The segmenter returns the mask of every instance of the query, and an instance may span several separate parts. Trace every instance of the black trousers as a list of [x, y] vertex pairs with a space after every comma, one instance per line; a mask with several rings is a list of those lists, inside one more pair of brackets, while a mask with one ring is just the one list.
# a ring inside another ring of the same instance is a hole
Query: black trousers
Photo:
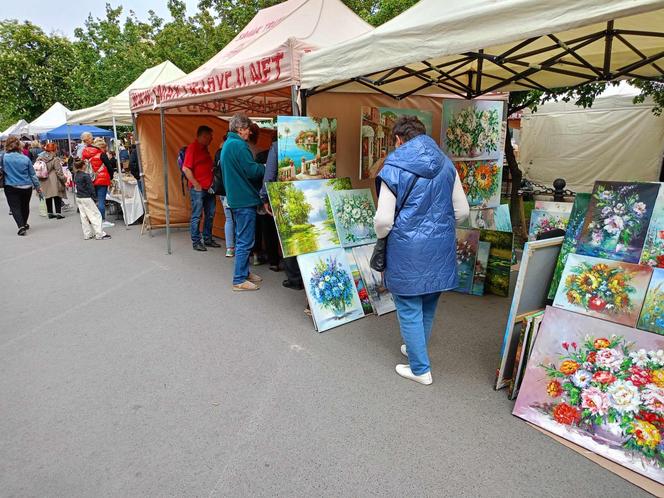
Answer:
[[268, 214], [262, 215], [258, 214], [256, 221], [256, 229], [254, 251], [259, 257], [264, 250], [267, 257], [269, 266], [277, 266], [280, 260], [279, 251], [279, 244], [275, 221], [273, 217]]
[[303, 285], [302, 277], [296, 257], [289, 257], [284, 259], [284, 264], [285, 272], [289, 281], [293, 284], [299, 285]]
[[62, 205], [62, 201], [61, 197], [57, 196], [56, 197], [48, 198], [47, 197], [46, 202], [47, 210], [48, 214], [53, 214], [53, 205], [55, 205], [55, 213], [60, 214], [61, 212]]
[[5, 185], [4, 190], [13, 217], [18, 228], [25, 226], [28, 222], [29, 214], [29, 206], [32, 193], [32, 188], [18, 188], [7, 185]]

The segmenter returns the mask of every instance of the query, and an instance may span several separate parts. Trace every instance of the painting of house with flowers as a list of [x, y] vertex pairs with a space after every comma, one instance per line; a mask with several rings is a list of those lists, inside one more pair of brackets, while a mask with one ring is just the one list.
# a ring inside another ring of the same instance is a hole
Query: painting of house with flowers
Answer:
[[477, 100], [473, 101], [450, 99], [444, 99], [443, 104], [442, 131], [442, 142], [444, 151], [453, 161], [462, 160], [471, 160], [496, 161], [502, 157], [502, 142], [504, 122], [504, 101]]
[[653, 267], [664, 268], [664, 186], [661, 186], [659, 194], [654, 208], [640, 260], [641, 264], [645, 264]]
[[328, 195], [334, 220], [341, 244], [344, 247], [375, 243], [377, 239], [374, 226], [375, 207], [372, 194], [370, 189], [356, 189], [352, 190], [331, 191]]
[[652, 269], [646, 266], [585, 256], [578, 254], [569, 254], [553, 306], [630, 326], [635, 327], [638, 321], [652, 273]]
[[646, 334], [636, 329], [549, 307], [546, 312], [530, 357], [514, 410], [514, 415], [657, 482], [664, 485], [664, 342], [664, 338], [655, 334]]
[[664, 269], [660, 268], [653, 269], [653, 274], [645, 299], [637, 327], [640, 329], [662, 335], [664, 335]]
[[536, 201], [534, 208], [531, 213], [531, 217], [528, 238], [529, 241], [537, 240], [538, 237], [552, 230], [566, 230], [572, 209], [573, 203], [542, 201]]
[[302, 116], [277, 116], [278, 147], [278, 180], [283, 182], [287, 181], [321, 179], [336, 178], [336, 150], [337, 120], [333, 118], [322, 118]]
[[660, 188], [659, 183], [596, 182], [593, 191], [589, 207], [576, 251], [580, 254], [636, 263], [640, 260], [654, 207]]
[[477, 206], [483, 208], [492, 208], [500, 206], [500, 202], [502, 178], [502, 163], [495, 161], [456, 161], [454, 164], [470, 206]]

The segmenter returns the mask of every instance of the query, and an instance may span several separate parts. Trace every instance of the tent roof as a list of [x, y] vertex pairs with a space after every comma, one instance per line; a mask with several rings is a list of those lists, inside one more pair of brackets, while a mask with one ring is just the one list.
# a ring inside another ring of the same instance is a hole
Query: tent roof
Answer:
[[4, 139], [11, 135], [21, 135], [26, 134], [27, 128], [29, 123], [23, 119], [21, 119], [9, 127], [0, 134], [0, 138]]
[[664, 57], [664, 0], [658, 0], [504, 0], [421, 0], [410, 9], [369, 33], [303, 57], [301, 67], [301, 86], [313, 92], [335, 89], [342, 91], [375, 91], [399, 98], [410, 95], [449, 92], [468, 98], [499, 90], [510, 91], [572, 86], [592, 81], [634, 77], [662, 77], [664, 70], [655, 62]]
[[58, 102], [57, 102], [41, 115], [29, 124], [26, 133], [30, 135], [39, 135], [63, 124], [66, 122], [66, 116], [69, 111], [65, 106]]
[[48, 140], [69, 139], [67, 138], [78, 139], [83, 132], [90, 132], [93, 136], [110, 137], [114, 134], [109, 130], [104, 129], [89, 125], [72, 125], [64, 124], [41, 135], [41, 137]]
[[255, 97], [260, 94], [260, 105], [269, 106], [278, 101], [287, 103], [290, 109], [290, 92], [279, 92], [284, 88], [299, 83], [299, 61], [303, 53], [319, 49], [357, 36], [372, 30], [371, 26], [354, 13], [339, 0], [288, 0], [274, 6], [260, 10], [244, 29], [220, 52], [194, 71], [174, 82], [131, 92], [132, 110], [151, 108], [158, 102], [162, 107], [174, 107], [214, 101], [231, 97], [248, 96]]
[[130, 90], [144, 88], [178, 79], [186, 74], [170, 61], [165, 61], [160, 64], [146, 70], [120, 93], [97, 105], [68, 113], [67, 123], [71, 124], [76, 123], [95, 124], [103, 126], [113, 126], [115, 117], [115, 124], [121, 126], [132, 126], [132, 120], [129, 99]]

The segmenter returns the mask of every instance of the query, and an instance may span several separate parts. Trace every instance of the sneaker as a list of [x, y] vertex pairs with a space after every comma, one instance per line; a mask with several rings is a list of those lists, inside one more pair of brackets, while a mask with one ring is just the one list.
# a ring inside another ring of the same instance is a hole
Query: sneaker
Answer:
[[28, 224], [25, 225], [26, 230], [29, 230], [30, 229], [30, 225]]
[[248, 280], [240, 284], [233, 285], [232, 290], [237, 292], [248, 291], [256, 291], [260, 289], [260, 287], [253, 283]]
[[400, 350], [403, 356], [408, 357], [407, 348], [405, 344], [403, 346], [402, 344]]
[[204, 252], [208, 250], [207, 249], [204, 244], [199, 242], [193, 245], [193, 250], [198, 251]]
[[55, 217], [55, 218], [61, 220], [59, 219], [63, 219], [65, 218], [64, 216], [60, 214], [56, 214]]
[[231, 258], [235, 256], [235, 249], [233, 248], [228, 248], [225, 255], [227, 258]]
[[97, 240], [107, 240], [112, 238], [111, 235], [107, 234], [105, 234], [101, 237], [96, 239]]
[[24, 226], [20, 228], [17, 233], [18, 236], [25, 236], [27, 231], [26, 227]]
[[396, 365], [396, 370], [397, 374], [407, 379], [412, 380], [421, 384], [425, 385], [429, 385], [433, 382], [431, 373], [430, 371], [420, 375], [413, 374], [409, 365], [401, 364]]
[[221, 245], [212, 239], [211, 239], [204, 241], [204, 245], [207, 247], [220, 248], [221, 246]]
[[104, 220], [102, 224], [102, 228], [107, 228], [114, 227], [115, 225], [114, 223], [110, 222]]
[[91, 237], [85, 237], [85, 235], [83, 240], [91, 240], [95, 238], [96, 237], [89, 236]]
[[56, 217], [56, 215], [49, 213], [48, 214], [48, 219], [55, 219]]
[[263, 280], [263, 278], [255, 274], [251, 273], [248, 274], [247, 280], [255, 284], [261, 283]]

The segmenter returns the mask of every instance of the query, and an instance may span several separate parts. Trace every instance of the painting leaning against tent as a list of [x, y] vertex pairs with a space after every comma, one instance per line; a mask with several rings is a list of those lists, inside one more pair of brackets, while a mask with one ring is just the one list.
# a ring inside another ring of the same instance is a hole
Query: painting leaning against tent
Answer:
[[489, 258], [487, 266], [487, 273], [485, 283], [485, 292], [505, 297], [509, 296], [510, 278], [510, 274], [512, 262], [513, 242], [513, 234], [510, 232], [504, 232], [488, 230], [480, 230], [480, 240], [491, 244], [489, 252]]
[[365, 316], [375, 313], [373, 307], [369, 298], [369, 294], [354, 256], [351, 248], [346, 248], [345, 253], [348, 260], [354, 281]]
[[286, 181], [320, 179], [336, 178], [336, 150], [337, 120], [333, 118], [321, 118], [298, 116], [277, 116], [278, 147], [278, 181]]
[[331, 205], [334, 220], [341, 244], [344, 247], [373, 243], [377, 241], [374, 225], [375, 208], [372, 194], [370, 189], [356, 189], [352, 190], [333, 191], [329, 195], [329, 201]]
[[480, 236], [479, 230], [456, 228], [456, 256], [458, 280], [458, 286], [455, 291], [463, 293], [471, 293], [475, 274], [475, 265], [479, 248]]
[[486, 275], [490, 249], [491, 244], [489, 242], [479, 241], [478, 246], [477, 256], [475, 264], [475, 269], [473, 277], [473, 282], [470, 294], [480, 296], [484, 295]]
[[312, 180], [292, 182], [267, 182], [267, 191], [284, 257], [289, 257], [335, 247], [339, 247], [340, 243], [334, 222], [331, 206], [327, 195], [336, 190], [352, 189], [350, 178], [340, 178], [325, 180]]
[[502, 156], [502, 141], [504, 122], [504, 101], [479, 100], [471, 101], [456, 99], [445, 99], [443, 103], [442, 130], [442, 139], [443, 149], [452, 160], [499, 160]]
[[645, 264], [654, 267], [664, 268], [664, 186], [661, 186], [660, 191], [654, 208], [640, 260], [641, 264]]
[[528, 362], [513, 414], [541, 428], [664, 485], [664, 453], [661, 446], [662, 440], [664, 393], [664, 337], [559, 309], [548, 307], [546, 311]]
[[376, 271], [371, 268], [370, 263], [375, 244], [357, 246], [352, 248], [354, 257], [368, 291], [370, 299], [373, 305], [377, 315], [382, 315], [395, 310], [395, 305], [390, 292], [384, 285], [381, 273]]
[[454, 165], [458, 173], [463, 188], [468, 200], [470, 206], [479, 206], [483, 208], [499, 207], [500, 203], [502, 175], [502, 164], [495, 161], [456, 161]]
[[653, 271], [653, 275], [647, 291], [643, 307], [639, 319], [637, 327], [640, 329], [659, 334], [664, 336], [664, 269], [656, 267]]

